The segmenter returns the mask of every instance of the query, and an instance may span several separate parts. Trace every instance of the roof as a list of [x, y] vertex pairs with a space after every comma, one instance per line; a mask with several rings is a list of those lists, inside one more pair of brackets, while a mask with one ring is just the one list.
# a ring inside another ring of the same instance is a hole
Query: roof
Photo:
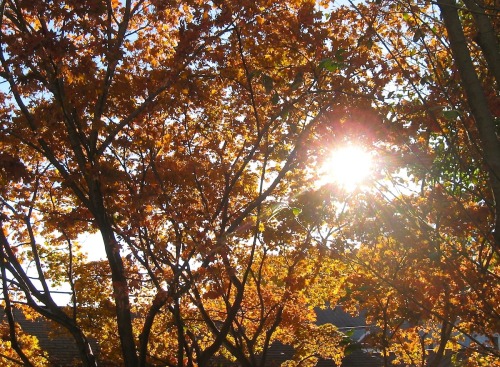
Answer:
[[[62, 367], [79, 366], [82, 364], [79, 360], [79, 355], [76, 343], [70, 334], [65, 330], [55, 324], [55, 323], [41, 317], [31, 320], [26, 318], [20, 310], [14, 308], [14, 319], [21, 327], [25, 334], [36, 336], [39, 342], [40, 347], [45, 353], [51, 367]], [[2, 322], [6, 321], [5, 311], [0, 308], [0, 319]], [[91, 346], [97, 354], [98, 350], [97, 341], [91, 340]]]
[[[346, 355], [342, 361], [341, 366], [337, 366], [333, 361], [320, 359], [316, 365], [318, 367], [383, 367], [382, 359], [371, 355], [367, 353], [360, 348], [356, 348]], [[267, 354], [265, 367], [278, 367], [287, 360], [292, 359], [294, 351], [293, 347], [289, 345], [285, 345], [275, 340], [270, 347]], [[238, 362], [227, 361], [220, 357], [214, 359], [211, 365], [214, 367], [237, 367], [239, 366]]]
[[340, 306], [332, 308], [324, 308], [326, 309], [316, 308], [315, 310], [317, 317], [317, 324], [321, 325], [329, 323], [336, 326], [340, 330], [345, 333], [348, 333], [352, 340], [358, 342], [374, 327], [366, 324], [365, 312], [360, 312], [358, 316], [353, 316], [343, 310]]
[[[41, 348], [47, 352], [49, 361], [53, 367], [60, 367], [79, 366], [77, 347], [71, 335], [59, 328], [51, 321], [41, 318], [29, 321], [18, 309], [15, 313], [15, 319], [26, 333], [37, 337]], [[315, 310], [317, 315], [317, 325], [331, 323], [343, 331], [353, 330], [351, 338], [356, 342], [362, 334], [370, 328], [366, 324], [363, 314], [356, 316], [351, 316], [339, 307]], [[383, 365], [381, 359], [366, 352], [358, 344], [358, 348], [353, 348], [344, 358], [340, 367], [377, 367]], [[266, 367], [276, 367], [293, 356], [293, 347], [275, 341], [267, 352]], [[339, 367], [329, 360], [319, 360], [317, 367]], [[237, 364], [217, 358], [213, 365], [232, 366], [237, 366]], [[0, 310], [0, 320], [5, 321], [5, 316], [3, 310]], [[94, 340], [93, 347], [97, 351], [97, 344]]]
[[[319, 367], [379, 367], [383, 366], [382, 359], [367, 352], [362, 349], [361, 345], [356, 343], [371, 327], [366, 324], [365, 318], [363, 313], [357, 316], [353, 316], [344, 311], [341, 307], [325, 308], [326, 309], [316, 308], [315, 310], [317, 317], [316, 324], [321, 325], [329, 323], [334, 325], [339, 329], [344, 332], [352, 331], [351, 339], [354, 341], [353, 348], [350, 348], [343, 359], [341, 366], [337, 366], [332, 360], [319, 360], [316, 366]], [[266, 360], [266, 367], [278, 367], [285, 361], [293, 357], [294, 350], [292, 346], [275, 341], [268, 350]], [[239, 363], [226, 361], [218, 357], [212, 366], [231, 367], [237, 367]]]

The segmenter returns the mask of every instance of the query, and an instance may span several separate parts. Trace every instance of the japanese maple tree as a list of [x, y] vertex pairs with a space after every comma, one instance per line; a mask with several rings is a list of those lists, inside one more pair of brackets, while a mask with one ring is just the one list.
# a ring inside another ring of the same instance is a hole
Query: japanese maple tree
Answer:
[[[313, 1], [236, 1], [59, 1], [23, 0], [1, 2], [1, 76], [3, 80], [0, 165], [2, 182], [1, 247], [2, 277], [6, 315], [12, 315], [15, 303], [67, 329], [76, 342], [83, 366], [97, 365], [96, 356], [89, 343], [90, 335], [103, 345], [101, 358], [128, 366], [163, 365], [205, 365], [219, 352], [246, 365], [256, 365], [256, 359], [276, 338], [289, 339], [292, 334], [306, 338], [311, 329], [319, 340], [328, 335], [333, 343], [340, 334], [331, 328], [315, 328], [311, 308], [318, 304], [317, 284], [324, 275], [339, 276], [310, 240], [310, 230], [302, 228], [286, 236], [278, 231], [271, 231], [273, 209], [314, 183], [307, 170], [313, 157], [308, 154], [310, 146], [321, 140], [318, 133], [334, 111], [370, 98], [374, 83], [381, 90], [386, 77], [371, 75], [370, 68], [377, 63], [376, 57], [366, 62], [369, 51], [356, 43], [360, 28], [348, 29], [340, 14], [328, 22]], [[99, 231], [106, 261], [87, 262], [81, 249], [79, 235]], [[23, 364], [35, 364], [19, 343], [13, 317], [8, 317], [12, 344]], [[339, 359], [342, 351], [320, 350], [305, 341], [299, 353]], [[59, 285], [69, 285], [71, 301], [67, 307], [56, 302], [53, 291]], [[335, 304], [336, 293], [324, 293]], [[286, 223], [298, 220], [293, 214]]]

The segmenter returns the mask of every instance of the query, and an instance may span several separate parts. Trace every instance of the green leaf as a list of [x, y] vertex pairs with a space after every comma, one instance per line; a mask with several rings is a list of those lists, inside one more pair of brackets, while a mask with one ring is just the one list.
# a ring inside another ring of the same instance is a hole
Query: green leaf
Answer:
[[325, 69], [331, 72], [337, 71], [339, 68], [339, 63], [336, 62], [329, 58], [324, 58], [326, 59], [321, 60], [318, 66], [322, 69]]
[[293, 209], [292, 207], [292, 211], [293, 215], [297, 217], [302, 211], [302, 209], [294, 207]]
[[360, 344], [349, 344], [344, 350], [345, 355], [347, 356], [351, 354], [356, 351], [360, 350], [362, 348], [358, 345]]
[[459, 116], [460, 118], [460, 112], [456, 110], [446, 110], [444, 111], [443, 112], [443, 116], [448, 120], [456, 120]]
[[335, 60], [339, 62], [343, 62], [345, 58], [344, 55], [347, 51], [346, 49], [340, 48], [335, 52]]
[[354, 331], [356, 330], [353, 329], [349, 329], [351, 330], [347, 330], [343, 332], [346, 336], [350, 338], [351, 337], [354, 335]]

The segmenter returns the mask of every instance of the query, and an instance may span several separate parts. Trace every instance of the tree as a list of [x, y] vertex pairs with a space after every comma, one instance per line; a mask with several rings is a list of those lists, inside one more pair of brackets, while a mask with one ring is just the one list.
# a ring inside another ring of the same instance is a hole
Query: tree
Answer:
[[381, 333], [374, 340], [384, 355], [386, 365], [390, 364], [389, 351], [406, 364], [437, 366], [448, 350], [460, 345], [460, 338], [472, 340], [466, 352], [470, 365], [495, 365], [500, 356], [494, 341], [498, 326], [498, 258], [496, 189], [498, 172], [495, 161], [498, 156], [498, 90], [496, 64], [493, 60], [498, 56], [498, 40], [491, 37], [498, 27], [495, 5], [491, 2], [437, 2], [437, 7], [429, 2], [384, 2], [376, 1], [367, 6], [356, 6], [359, 14], [372, 24], [372, 41], [383, 44], [394, 71], [394, 87], [385, 96], [393, 108], [389, 116], [390, 130], [399, 134], [384, 141], [397, 168], [406, 167], [401, 178], [395, 177], [391, 183], [378, 182], [378, 194], [366, 194], [360, 198], [352, 228], [346, 231], [346, 238], [359, 240], [360, 247], [351, 257], [354, 270], [351, 276], [347, 301], [353, 309], [366, 308], [369, 316], [380, 327]]
[[[2, 283], [7, 314], [19, 303], [68, 330], [76, 342], [83, 366], [97, 365], [96, 356], [89, 343], [89, 336], [105, 339], [117, 333], [121, 345], [103, 349], [104, 357], [126, 366], [163, 365], [207, 365], [214, 355], [225, 351], [244, 365], [256, 364], [255, 357], [286, 329], [305, 337], [313, 322], [307, 306], [293, 318], [298, 298], [306, 305], [314, 295], [301, 288], [306, 282], [314, 286], [320, 274], [337, 274], [326, 268], [336, 263], [324, 262], [303, 229], [282, 242], [279, 234], [265, 235], [274, 205], [279, 205], [314, 182], [307, 179], [310, 146], [319, 146], [317, 134], [336, 110], [370, 98], [373, 84], [382, 89], [386, 77], [370, 75], [370, 67], [378, 62], [376, 57], [365, 63], [369, 49], [356, 44], [361, 29], [346, 30], [339, 12], [337, 23], [327, 23], [313, 1], [268, 2], [134, 1], [6, 1], [1, 1], [1, 75], [7, 86], [2, 96], [1, 159], [1, 245]], [[87, 263], [79, 248], [78, 235], [100, 231], [107, 261]], [[57, 284], [69, 284], [71, 303], [67, 308], [56, 303], [52, 291]], [[17, 347], [18, 358], [28, 365], [29, 355]], [[332, 328], [319, 328], [314, 335], [332, 335]], [[255, 310], [259, 310], [257, 328], [251, 328]], [[10, 321], [10, 338], [14, 341], [18, 334]], [[286, 256], [282, 258], [275, 253], [281, 245]], [[304, 260], [303, 251], [310, 251], [311, 256]], [[105, 329], [95, 329], [96, 319]], [[328, 295], [334, 303], [338, 295]]]
[[[335, 7], [308, 0], [274, 1], [81, 1], [2, 0], [0, 72], [3, 82], [0, 145], [1, 211], [0, 257], [4, 306], [8, 317], [19, 307], [48, 319], [67, 330], [78, 347], [83, 366], [99, 364], [88, 338], [104, 341], [119, 336], [119, 343], [106, 343], [99, 358], [125, 366], [206, 366], [217, 355], [246, 366], [265, 365], [267, 351], [274, 340], [291, 343], [297, 350], [291, 365], [312, 365], [320, 357], [341, 360], [344, 336], [332, 326], [315, 327], [312, 307], [341, 302], [352, 310], [367, 309], [367, 316], [383, 330], [373, 339], [388, 365], [392, 357], [413, 365], [438, 365], [450, 347], [456, 348], [464, 335], [472, 339], [469, 360], [486, 358], [486, 364], [498, 361], [498, 351], [475, 337], [476, 333], [492, 338], [499, 329], [498, 176], [498, 41], [489, 35], [499, 27], [493, 2], [374, 1]], [[386, 168], [374, 178], [374, 189], [345, 193], [329, 184], [317, 188], [317, 168], [332, 147], [353, 138], [377, 151]], [[25, 365], [39, 363], [37, 353], [27, 348], [12, 316], [5, 325], [12, 348], [7, 357]], [[79, 235], [99, 232], [106, 260], [87, 261]], [[67, 306], [56, 303], [54, 289], [67, 286], [71, 300]]]

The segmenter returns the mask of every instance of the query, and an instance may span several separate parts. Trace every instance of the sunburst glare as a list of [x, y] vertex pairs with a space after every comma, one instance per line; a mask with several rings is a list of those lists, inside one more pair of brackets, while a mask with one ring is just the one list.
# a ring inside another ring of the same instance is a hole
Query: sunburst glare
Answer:
[[341, 187], [347, 191], [352, 191], [356, 188], [364, 183], [373, 171], [374, 163], [372, 154], [360, 146], [352, 145], [348, 145], [332, 150], [330, 156], [325, 160], [320, 169], [320, 180], [319, 184], [322, 185], [329, 183], [333, 183]]

